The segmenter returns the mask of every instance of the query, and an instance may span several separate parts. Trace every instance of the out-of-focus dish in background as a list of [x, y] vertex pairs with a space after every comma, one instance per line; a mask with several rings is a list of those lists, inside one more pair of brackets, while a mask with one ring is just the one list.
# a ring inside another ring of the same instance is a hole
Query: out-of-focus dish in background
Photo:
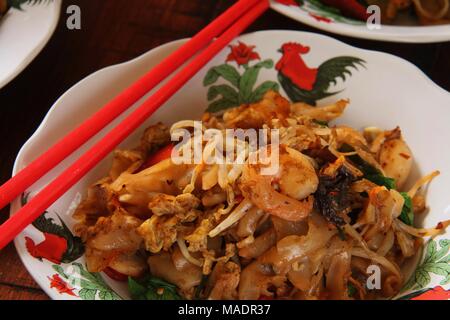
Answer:
[[[60, 13], [61, 4], [61, 0], [37, 1], [11, 1], [0, 0], [0, 41], [0, 89], [17, 76], [20, 72], [24, 70], [45, 46], [56, 28]], [[17, 4], [14, 8], [11, 4]]]
[[[322, 30], [342, 35], [375, 40], [396, 42], [421, 43], [441, 42], [450, 40], [450, 12], [448, 0], [354, 0], [347, 1], [335, 0], [272, 0], [272, 8], [280, 13], [300, 22]], [[368, 14], [366, 10], [369, 5], [378, 5], [381, 10], [381, 29], [369, 29], [366, 25]]]

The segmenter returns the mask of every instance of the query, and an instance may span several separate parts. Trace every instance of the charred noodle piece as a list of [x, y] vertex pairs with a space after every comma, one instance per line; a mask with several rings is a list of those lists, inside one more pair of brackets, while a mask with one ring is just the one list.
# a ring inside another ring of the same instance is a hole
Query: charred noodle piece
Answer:
[[344, 226], [346, 222], [343, 218], [344, 213], [347, 213], [351, 210], [349, 197], [350, 193], [350, 186], [357, 180], [361, 173], [357, 171], [348, 164], [342, 156], [334, 163], [327, 166], [322, 169], [319, 175], [319, 186], [317, 191], [315, 194], [315, 208], [331, 223], [338, 227]]

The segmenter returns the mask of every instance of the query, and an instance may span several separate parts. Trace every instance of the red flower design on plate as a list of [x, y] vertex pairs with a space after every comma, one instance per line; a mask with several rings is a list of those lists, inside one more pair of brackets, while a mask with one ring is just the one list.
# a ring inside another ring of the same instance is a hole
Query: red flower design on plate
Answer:
[[438, 286], [423, 293], [411, 299], [412, 300], [449, 300], [450, 298], [450, 290], [446, 291], [443, 287], [439, 286]]
[[45, 240], [40, 243], [36, 245], [34, 241], [30, 237], [25, 237], [26, 243], [26, 247], [30, 255], [38, 259], [46, 259], [56, 264], [60, 264], [64, 254], [67, 250], [67, 241], [66, 239], [53, 234], [48, 233], [44, 233]]
[[226, 60], [227, 62], [234, 61], [240, 66], [243, 65], [247, 65], [250, 61], [255, 60], [260, 60], [260, 57], [258, 53], [254, 51], [255, 47], [256, 46], [251, 46], [247, 45], [244, 43], [239, 41], [237, 45], [232, 45], [230, 46], [231, 52], [228, 56]]
[[300, 1], [296, 0], [276, 0], [276, 2], [284, 5], [296, 6], [300, 6]]
[[50, 281], [50, 288], [54, 288], [61, 294], [66, 294], [77, 297], [75, 296], [78, 296], [73, 292], [74, 288], [70, 287], [58, 274], [55, 274], [51, 277], [47, 277]]
[[309, 13], [310, 16], [314, 18], [319, 22], [331, 23], [331, 20], [328, 18], [316, 15], [312, 13]]

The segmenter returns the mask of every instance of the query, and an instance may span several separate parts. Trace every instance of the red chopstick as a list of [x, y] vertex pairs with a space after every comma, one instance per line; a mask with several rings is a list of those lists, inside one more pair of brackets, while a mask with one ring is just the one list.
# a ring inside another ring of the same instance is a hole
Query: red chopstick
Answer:
[[214, 38], [218, 36], [244, 13], [261, 0], [240, 0], [221, 15], [186, 43], [149, 72], [107, 104], [101, 109], [32, 162], [0, 187], [0, 210], [20, 195], [29, 187], [81, 146], [146, 94], [200, 50], [207, 46]]
[[41, 191], [27, 204], [0, 226], [0, 249], [4, 248], [9, 242], [38, 217], [50, 206], [77, 182], [90, 170], [112, 151], [120, 143], [146, 120], [164, 103], [189, 80], [208, 62], [238, 35], [241, 33], [269, 7], [269, 0], [261, 0], [255, 6], [241, 17], [208, 47], [171, 78], [164, 86], [155, 93], [118, 125], [107, 134], [61, 174]]

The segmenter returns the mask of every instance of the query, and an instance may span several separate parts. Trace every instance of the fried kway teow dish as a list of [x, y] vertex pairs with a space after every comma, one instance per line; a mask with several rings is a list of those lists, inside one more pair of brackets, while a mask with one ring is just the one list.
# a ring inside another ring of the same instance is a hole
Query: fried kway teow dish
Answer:
[[376, 5], [380, 8], [381, 18], [383, 24], [405, 24], [405, 21], [417, 20], [414, 24], [427, 25], [433, 25], [446, 24], [450, 23], [450, 0], [318, 0], [314, 0], [314, 3], [318, 2], [321, 4], [332, 7], [334, 10], [338, 10], [342, 15], [363, 21], [366, 21], [371, 14], [368, 11], [369, 6]]
[[450, 23], [450, 0], [367, 0], [367, 4], [374, 4], [380, 6], [382, 13], [382, 18], [385, 23], [393, 23], [399, 14], [405, 13], [409, 13], [412, 15], [416, 15], [421, 25], [429, 25], [446, 24]]
[[[133, 150], [116, 150], [109, 174], [89, 188], [87, 195], [74, 214], [78, 224], [74, 227], [86, 246], [86, 258], [89, 272], [104, 272], [115, 279], [128, 279], [131, 295], [137, 299], [374, 299], [393, 297], [407, 280], [401, 269], [422, 249], [423, 238], [439, 234], [449, 222], [442, 222], [432, 230], [414, 227], [414, 216], [426, 212], [426, 203], [421, 189], [440, 173], [435, 171], [421, 179], [408, 190], [403, 190], [415, 159], [399, 128], [385, 131], [372, 127], [360, 132], [348, 126], [328, 124], [343, 113], [349, 102], [342, 100], [327, 106], [315, 107], [300, 103], [293, 104], [275, 92], [268, 92], [260, 102], [229, 109], [220, 115], [204, 114], [202, 121], [203, 129], [214, 128], [224, 133], [226, 129], [247, 128], [279, 130], [279, 164], [276, 171], [262, 175], [262, 171], [268, 164], [244, 162], [240, 164], [175, 164], [170, 157], [171, 143], [170, 132], [181, 126], [189, 130], [194, 121], [182, 121], [169, 128], [162, 124], [157, 124], [146, 129], [138, 146]], [[379, 266], [381, 287], [370, 291], [366, 285], [371, 274], [366, 271], [373, 265]]]

